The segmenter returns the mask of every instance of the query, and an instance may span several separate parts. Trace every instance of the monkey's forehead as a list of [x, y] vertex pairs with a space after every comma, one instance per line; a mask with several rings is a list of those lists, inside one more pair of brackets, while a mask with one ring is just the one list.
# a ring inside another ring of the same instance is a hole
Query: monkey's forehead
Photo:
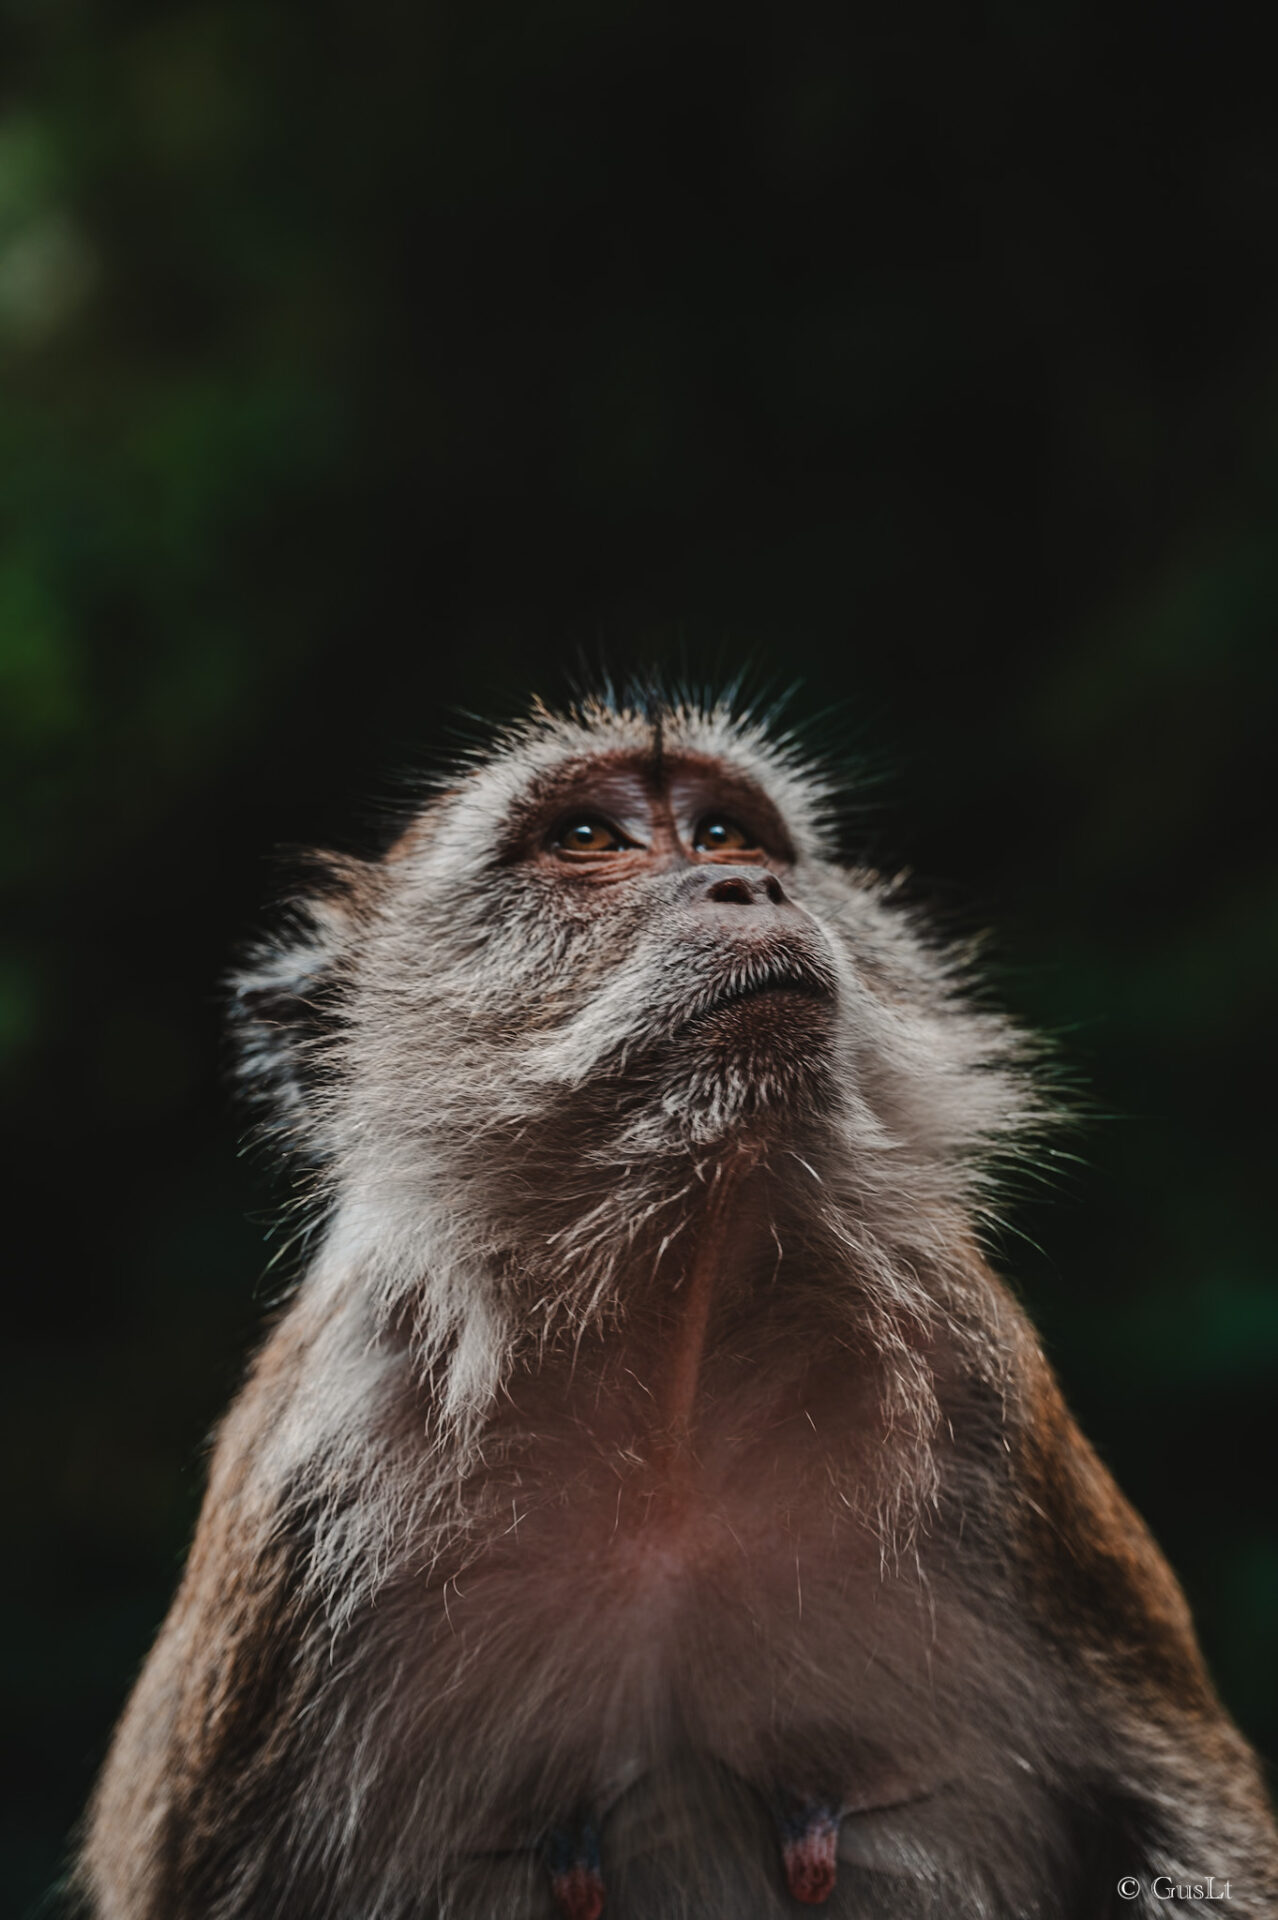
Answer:
[[456, 835], [458, 852], [473, 851], [476, 830], [492, 843], [517, 830], [530, 811], [556, 794], [587, 785], [592, 763], [605, 770], [629, 767], [658, 780], [680, 762], [704, 774], [721, 767], [730, 791], [732, 785], [753, 789], [777, 810], [798, 853], [818, 857], [829, 850], [830, 822], [837, 783], [788, 739], [776, 737], [761, 720], [732, 713], [726, 706], [703, 708], [672, 704], [642, 713], [600, 705], [562, 716], [537, 708], [527, 720], [498, 734], [489, 748], [474, 754], [426, 807], [418, 823], [444, 851]]

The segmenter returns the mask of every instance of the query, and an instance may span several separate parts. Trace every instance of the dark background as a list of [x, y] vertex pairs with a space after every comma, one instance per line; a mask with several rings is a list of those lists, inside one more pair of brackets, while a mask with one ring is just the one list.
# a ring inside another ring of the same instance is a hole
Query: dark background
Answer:
[[1278, 673], [1278, 131], [1271, 64], [1229, 7], [925, 4], [716, 14], [625, 0], [428, 6], [29, 2], [5, 6], [0, 88], [0, 768], [6, 796], [0, 847], [12, 904], [0, 953], [0, 1035], [7, 1099], [3, 1494], [11, 1551], [0, 1603], [14, 1769], [1, 1814], [0, 1905], [36, 1908], [177, 1575], [201, 1488], [204, 1435], [233, 1389], [266, 1301], [268, 1186], [243, 1158], [220, 1074], [219, 975], [273, 890], [272, 850], [284, 842], [360, 843], [394, 774], [449, 747], [462, 711], [505, 714], [533, 690], [557, 694], [576, 651], [800, 685], [793, 708], [892, 770], [853, 837], [854, 851], [909, 865], [957, 926], [995, 925], [1002, 998], [1061, 1035], [1100, 1112], [1054, 1205], [1022, 1207], [1002, 1257], [1033, 1305], [1073, 1403], [1185, 1578], [1222, 1692], [1251, 1736], [1278, 1752], [1278, 1552], [1269, 1412], [1278, 1372], [1278, 1291], [1271, 1252], [1278, 886], [1268, 801]]

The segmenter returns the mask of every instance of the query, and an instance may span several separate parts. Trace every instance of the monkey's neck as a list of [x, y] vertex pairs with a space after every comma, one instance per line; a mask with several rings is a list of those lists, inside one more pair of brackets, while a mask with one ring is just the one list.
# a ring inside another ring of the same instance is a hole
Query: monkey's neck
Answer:
[[743, 1257], [750, 1229], [738, 1206], [737, 1181], [727, 1175], [714, 1189], [699, 1227], [688, 1264], [668, 1304], [668, 1345], [664, 1339], [655, 1394], [658, 1409], [655, 1453], [666, 1461], [688, 1458], [715, 1291], [729, 1263]]
[[663, 1434], [670, 1444], [682, 1450], [687, 1446], [695, 1408], [715, 1283], [721, 1268], [721, 1250], [716, 1237], [706, 1233], [698, 1246], [677, 1299], [668, 1370], [660, 1383], [658, 1400]]

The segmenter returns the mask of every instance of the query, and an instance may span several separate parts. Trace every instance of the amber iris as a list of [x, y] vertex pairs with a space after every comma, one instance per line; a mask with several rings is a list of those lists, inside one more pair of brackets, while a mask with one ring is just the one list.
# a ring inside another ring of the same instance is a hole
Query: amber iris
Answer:
[[555, 846], [563, 851], [579, 853], [595, 853], [617, 851], [627, 844], [610, 822], [595, 816], [582, 816], [564, 823], [556, 835]]
[[757, 843], [751, 834], [735, 820], [725, 816], [708, 816], [697, 825], [694, 841], [694, 850], [698, 852], [753, 850]]

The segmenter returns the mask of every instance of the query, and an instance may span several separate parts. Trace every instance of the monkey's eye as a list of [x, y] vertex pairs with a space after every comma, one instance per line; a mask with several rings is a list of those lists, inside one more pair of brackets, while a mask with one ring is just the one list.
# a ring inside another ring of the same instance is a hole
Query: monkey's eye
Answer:
[[631, 844], [606, 820], [597, 816], [584, 815], [568, 818], [555, 832], [552, 843], [555, 850], [566, 854], [596, 854], [623, 850]]
[[757, 842], [747, 829], [728, 816], [708, 815], [699, 822], [695, 830], [693, 845], [695, 852], [705, 852], [756, 850]]

